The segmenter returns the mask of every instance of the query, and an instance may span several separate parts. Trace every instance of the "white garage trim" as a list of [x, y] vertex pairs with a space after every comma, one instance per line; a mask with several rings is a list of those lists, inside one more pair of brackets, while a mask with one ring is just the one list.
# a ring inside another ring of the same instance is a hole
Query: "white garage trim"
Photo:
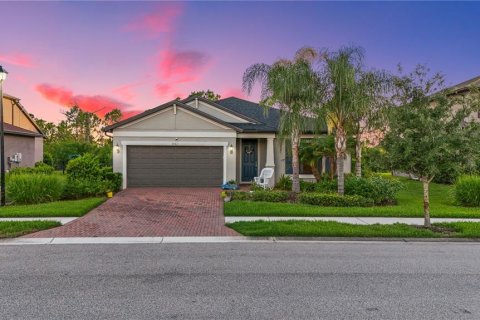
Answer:
[[128, 146], [223, 146], [223, 183], [226, 183], [227, 171], [227, 162], [228, 142], [202, 141], [177, 141], [173, 140], [171, 141], [121, 141], [122, 149], [122, 187], [124, 190], [127, 186], [127, 150], [126, 150]]
[[210, 138], [214, 137], [225, 138], [237, 138], [237, 133], [233, 131], [170, 131], [157, 131], [159, 130], [151, 131], [132, 131], [114, 131], [113, 136], [116, 137], [156, 137], [175, 138], [177, 137], [182, 138], [186, 137], [189, 138], [193, 137]]

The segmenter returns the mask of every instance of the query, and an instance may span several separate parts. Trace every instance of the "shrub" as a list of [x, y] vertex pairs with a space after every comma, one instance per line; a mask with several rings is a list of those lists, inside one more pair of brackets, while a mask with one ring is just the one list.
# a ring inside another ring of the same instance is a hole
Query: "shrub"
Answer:
[[337, 190], [337, 184], [336, 180], [331, 180], [325, 179], [316, 183], [314, 187], [314, 192], [321, 193], [335, 193]]
[[285, 191], [273, 191], [259, 190], [261, 191], [256, 191], [252, 193], [252, 200], [255, 201], [276, 202], [283, 202], [287, 201], [289, 196], [289, 192]]
[[76, 158], [69, 161], [67, 165], [66, 171], [69, 180], [76, 179], [98, 180], [101, 176], [101, 167], [98, 158], [89, 153], [84, 155]]
[[63, 192], [62, 198], [67, 199], [76, 199], [103, 194], [107, 191], [108, 187], [106, 181], [99, 180], [79, 179], [68, 179]]
[[19, 204], [29, 204], [55, 201], [60, 199], [65, 185], [65, 181], [64, 177], [57, 175], [52, 175], [40, 174], [16, 174], [8, 176], [6, 189], [7, 197], [12, 201]]
[[359, 196], [355, 195], [351, 195], [341, 196], [334, 194], [312, 193], [303, 193], [299, 195], [299, 202], [307, 204], [314, 205], [330, 207], [364, 207], [373, 206], [373, 200]]
[[251, 192], [237, 191], [233, 191], [232, 194], [232, 200], [252, 200], [252, 194]]
[[248, 192], [236, 191], [232, 192], [232, 200], [244, 200], [255, 201], [276, 202], [284, 202], [288, 200], [289, 196], [289, 192], [285, 191], [277, 191], [261, 190], [252, 192]]
[[101, 169], [101, 174], [102, 180], [106, 182], [107, 191], [111, 191], [116, 192], [121, 190], [122, 186], [122, 174], [113, 172], [113, 171], [112, 167], [105, 167]]
[[302, 180], [300, 180], [300, 190], [303, 192], [311, 192], [315, 191], [315, 182], [311, 182]]
[[286, 191], [290, 191], [292, 188], [292, 180], [290, 176], [282, 175], [279, 179], [277, 183], [275, 185], [275, 189], [285, 190]]
[[455, 197], [458, 204], [465, 206], [480, 206], [480, 176], [461, 176], [457, 181], [455, 185]]
[[53, 167], [53, 158], [51, 154], [52, 153], [50, 153], [46, 151], [44, 151], [43, 159], [43, 163]]
[[42, 174], [49, 175], [54, 173], [54, 168], [42, 162], [37, 162], [36, 164], [35, 162], [35, 167], [16, 167], [11, 169], [10, 172], [11, 175], [17, 175], [22, 174], [20, 175], [29, 174]]
[[401, 182], [397, 179], [386, 179], [379, 176], [373, 176], [369, 178], [349, 177], [345, 182], [345, 195], [356, 195], [371, 199], [378, 205], [385, 204], [392, 204], [396, 202], [396, 193], [401, 190], [402, 186]]

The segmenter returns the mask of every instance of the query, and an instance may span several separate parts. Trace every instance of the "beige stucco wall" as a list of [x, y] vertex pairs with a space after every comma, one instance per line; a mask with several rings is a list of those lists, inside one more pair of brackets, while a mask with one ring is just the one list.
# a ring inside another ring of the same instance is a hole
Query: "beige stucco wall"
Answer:
[[[35, 138], [26, 136], [20, 136], [5, 134], [5, 165], [7, 170], [14, 167], [27, 167], [34, 166], [35, 162], [40, 160], [36, 160], [35, 155]], [[17, 153], [22, 153], [22, 162], [19, 164], [13, 164], [9, 165], [8, 161], [8, 157], [12, 156]], [[42, 155], [43, 158], [43, 152]]]

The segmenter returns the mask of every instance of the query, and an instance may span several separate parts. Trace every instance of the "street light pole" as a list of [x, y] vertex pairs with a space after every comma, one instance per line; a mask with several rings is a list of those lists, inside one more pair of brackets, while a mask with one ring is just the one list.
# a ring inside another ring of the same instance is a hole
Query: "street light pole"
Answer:
[[0, 206], [6, 206], [5, 178], [5, 157], [4, 136], [4, 127], [3, 104], [3, 82], [6, 78], [8, 72], [0, 65], [0, 189], [1, 187], [0, 194]]

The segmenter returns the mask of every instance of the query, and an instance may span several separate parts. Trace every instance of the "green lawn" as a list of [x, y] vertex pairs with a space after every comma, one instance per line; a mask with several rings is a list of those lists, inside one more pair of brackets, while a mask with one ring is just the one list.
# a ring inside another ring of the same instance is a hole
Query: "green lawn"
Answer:
[[[398, 194], [398, 204], [394, 206], [366, 207], [324, 207], [301, 204], [287, 203], [276, 203], [241, 201], [234, 201], [225, 203], [224, 210], [225, 216], [345, 216], [380, 217], [423, 217], [423, 196], [421, 182], [404, 179], [402, 180], [405, 186]], [[454, 204], [453, 186], [436, 184], [431, 184], [430, 192], [431, 216], [436, 217], [467, 218], [480, 218], [480, 208], [461, 207]]]
[[89, 211], [103, 203], [106, 199], [102, 197], [98, 197], [94, 198], [89, 198], [77, 200], [58, 201], [54, 202], [31, 205], [13, 205], [0, 208], [0, 217], [76, 217], [81, 216], [89, 212]]
[[9, 238], [18, 237], [26, 234], [43, 230], [59, 226], [62, 225], [58, 222], [54, 221], [2, 221], [0, 224], [0, 238]]
[[382, 225], [355, 225], [330, 221], [280, 221], [274, 222], [257, 221], [253, 222], [238, 222], [226, 225], [245, 236], [256, 236], [260, 237], [275, 236], [279, 237], [283, 236], [300, 237], [377, 237], [396, 238], [400, 237], [405, 238], [432, 238], [443, 237], [466, 238], [480, 238], [480, 223], [470, 223], [466, 222], [454, 223], [435, 224], [436, 227], [441, 227], [450, 229], [451, 231], [444, 232], [434, 231], [404, 224]]

